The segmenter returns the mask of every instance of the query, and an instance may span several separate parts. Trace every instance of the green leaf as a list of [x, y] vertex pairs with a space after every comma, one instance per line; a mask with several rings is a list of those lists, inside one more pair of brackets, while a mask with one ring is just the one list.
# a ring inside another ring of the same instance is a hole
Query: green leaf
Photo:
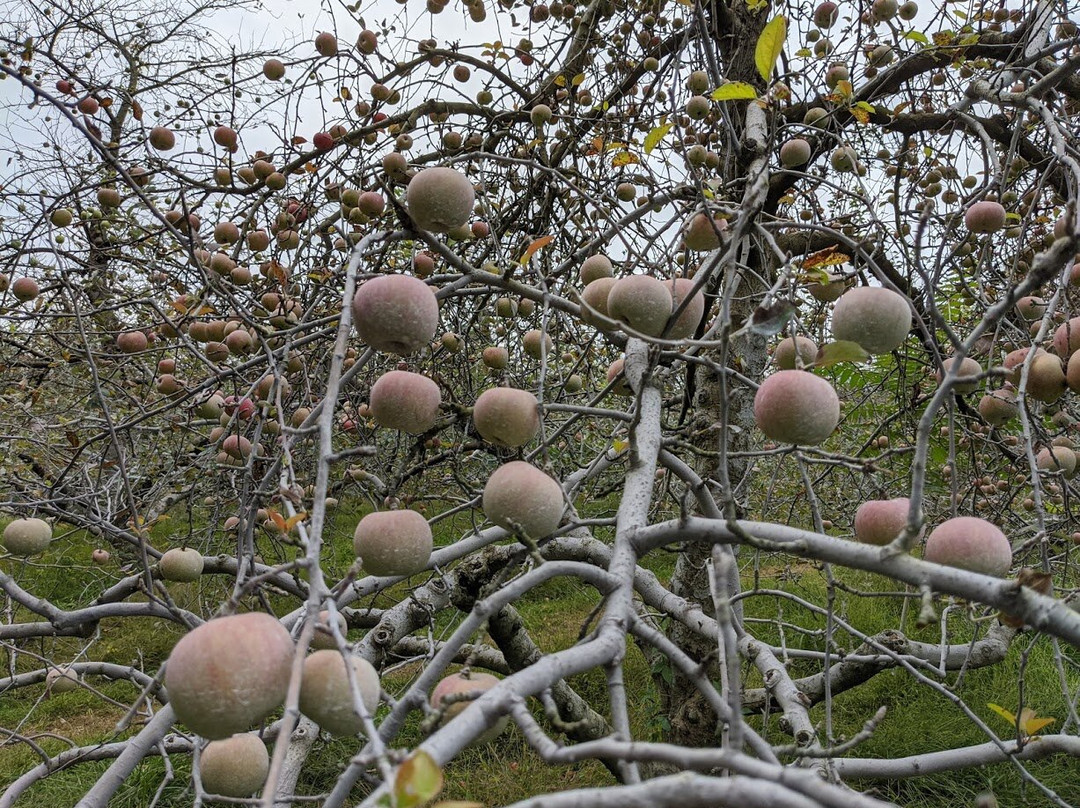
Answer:
[[405, 760], [398, 769], [394, 784], [394, 793], [397, 808], [418, 808], [433, 799], [443, 788], [443, 772], [430, 755], [422, 750], [415, 753]]
[[857, 343], [852, 341], [836, 341], [827, 344], [819, 349], [814, 365], [818, 367], [828, 367], [843, 362], [863, 362], [870, 359], [870, 354]]
[[856, 108], [862, 109], [872, 114], [872, 113], [876, 112], [876, 108], [868, 102], [864, 101], [859, 101], [853, 106]]
[[652, 129], [645, 138], [643, 148], [645, 153], [648, 154], [658, 145], [664, 137], [673, 127], [673, 123], [669, 122], [660, 125]]
[[744, 82], [731, 82], [718, 87], [711, 95], [712, 100], [717, 101], [723, 101], [749, 99], [756, 99], [757, 93], [753, 86]]
[[930, 46], [930, 39], [924, 34], [918, 31], [913, 30], [904, 33], [902, 38], [914, 41], [925, 46]]
[[782, 51], [786, 37], [786, 18], [782, 15], [776, 15], [764, 28], [757, 42], [755, 49], [755, 63], [759, 73], [767, 83]]

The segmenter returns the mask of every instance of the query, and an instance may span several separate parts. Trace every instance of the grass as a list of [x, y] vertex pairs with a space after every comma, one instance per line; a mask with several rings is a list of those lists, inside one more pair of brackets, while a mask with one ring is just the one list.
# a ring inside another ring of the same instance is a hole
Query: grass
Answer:
[[[855, 754], [867, 757], [896, 757], [985, 742], [985, 735], [943, 694], [893, 669], [834, 699], [830, 715], [834, 739], [850, 738], [881, 705], [889, 708], [885, 720]], [[515, 729], [488, 746], [467, 750], [446, 769], [443, 797], [503, 805], [540, 792], [612, 784], [608, 771], [595, 761], [554, 769], [541, 761]], [[53, 733], [82, 745], [118, 739], [113, 729], [123, 710], [105, 699], [128, 705], [137, 691], [127, 682], [93, 683], [100, 695], [85, 689], [45, 698], [42, 685], [0, 694], [0, 726], [33, 736], [49, 754], [67, 748], [67, 741], [40, 733]], [[767, 622], [752, 624], [759, 638], [795, 649], [823, 649], [825, 618], [802, 607], [794, 598], [821, 605], [829, 594], [823, 573], [813, 564], [792, 564], [783, 557], [744, 555], [745, 582], [758, 588], [743, 601], [746, 617]], [[1046, 731], [1058, 731], [1067, 714], [1049, 639], [1021, 635], [1002, 664], [966, 673], [956, 694], [1004, 739], [1011, 729], [986, 706], [991, 701], [1015, 710], [1022, 678], [1026, 703], [1058, 722]], [[38, 668], [42, 657], [61, 663], [78, 657], [138, 665], [152, 674], [181, 634], [179, 628], [154, 620], [103, 621], [94, 639], [56, 638], [23, 643], [15, 665], [18, 671]], [[882, 797], [919, 808], [952, 808], [992, 789], [1002, 805], [1042, 805], [1050, 803], [1010, 765], [995, 766], [889, 784], [864, 784]], [[82, 534], [72, 533], [31, 564], [6, 560], [4, 570], [63, 608], [85, 604], [108, 578], [121, 575], [114, 567], [95, 567], [89, 563], [90, 544]], [[561, 579], [546, 583], [515, 603], [539, 647], [548, 652], [574, 645], [598, 603], [596, 592], [577, 581]], [[624, 673], [631, 698], [633, 730], [638, 739], [661, 740], [664, 717], [659, 712], [660, 697], [645, 657], [634, 643], [629, 644]], [[107, 766], [104, 762], [76, 765], [35, 785], [17, 805], [32, 808], [72, 805]], [[897, 599], [864, 597], [836, 591], [835, 614], [867, 634], [901, 626]], [[359, 741], [319, 741], [310, 757], [299, 784], [303, 794], [329, 791]], [[145, 807], [166, 778], [166, 767], [159, 757], [144, 762], [110, 805]], [[341, 575], [351, 562], [351, 530], [362, 511], [340, 510], [328, 532], [327, 563], [330, 573]], [[1080, 783], [1073, 767], [1059, 759], [1026, 765], [1029, 771], [1068, 802], [1080, 805]], [[0, 745], [0, 789], [39, 761], [27, 744]], [[191, 762], [180, 755], [170, 758], [172, 778], [164, 787], [159, 806], [189, 806], [193, 795], [185, 785]], [[837, 577], [850, 590], [893, 591], [896, 585], [866, 573], [843, 571]], [[176, 588], [182, 606], [210, 606], [227, 591], [221, 583], [202, 593], [189, 584]], [[593, 671], [570, 682], [599, 708], [607, 703], [602, 672]], [[948, 624], [952, 642], [969, 640], [972, 624], [961, 605], [953, 607]], [[914, 602], [901, 628], [911, 639], [936, 642], [940, 626], [916, 627]], [[663, 581], [671, 577], [676, 555], [658, 551], [644, 561]], [[438, 527], [437, 544], [449, 543], [470, 527], [467, 514]], [[759, 716], [748, 720], [774, 743], [787, 743], [774, 714], [766, 725]], [[417, 671], [403, 667], [385, 678], [387, 690], [400, 692]], [[395, 744], [407, 748], [421, 739], [418, 717], [412, 718]], [[1068, 689], [1080, 688], [1080, 651], [1062, 649], [1070, 658]], [[854, 651], [860, 641], [837, 628], [834, 638], [836, 651]], [[813, 707], [811, 717], [823, 732], [827, 721], [824, 704]], [[815, 671], [814, 664], [795, 660], [790, 668], [796, 676]], [[590, 515], [611, 515], [611, 500], [590, 505]], [[444, 610], [436, 625], [447, 628], [455, 622], [453, 610]], [[743, 669], [747, 686], [760, 685], [755, 669]], [[285, 556], [295, 550], [282, 544], [263, 553]], [[957, 683], [954, 673], [944, 681], [948, 691]], [[775, 625], [777, 618], [787, 623], [782, 635]], [[361, 783], [353, 795], [359, 799], [366, 789]]]

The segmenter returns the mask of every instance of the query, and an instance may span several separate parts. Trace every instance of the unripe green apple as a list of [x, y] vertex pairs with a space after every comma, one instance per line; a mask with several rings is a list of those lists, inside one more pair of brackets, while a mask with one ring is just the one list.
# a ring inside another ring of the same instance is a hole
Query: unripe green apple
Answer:
[[44, 551], [50, 543], [53, 535], [52, 528], [46, 521], [38, 518], [25, 518], [12, 520], [5, 528], [2, 539], [3, 546], [7, 552], [19, 556], [28, 556], [35, 555]]
[[194, 548], [172, 548], [164, 553], [158, 565], [161, 576], [164, 580], [176, 582], [190, 582], [197, 581], [203, 572], [204, 562], [202, 554]]

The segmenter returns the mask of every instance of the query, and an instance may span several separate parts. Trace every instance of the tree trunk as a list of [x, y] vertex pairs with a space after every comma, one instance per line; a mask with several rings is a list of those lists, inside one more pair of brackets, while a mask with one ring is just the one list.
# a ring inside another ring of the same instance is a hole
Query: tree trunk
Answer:
[[[694, 442], [718, 450], [725, 440], [727, 453], [751, 450], [756, 431], [753, 415], [754, 389], [698, 364], [693, 382], [691, 427]], [[753, 84], [760, 92], [765, 89], [754, 60], [755, 45], [769, 16], [769, 8], [753, 11], [740, 1], [728, 8], [718, 2], [705, 10], [725, 79]], [[659, 677], [663, 706], [670, 723], [670, 742], [693, 747], [716, 745], [720, 730], [717, 717], [689, 682], [676, 671], [666, 681]], [[764, 289], [759, 278], [771, 275], [751, 237], [743, 235], [736, 254], [751, 270], [736, 277], [734, 267], [724, 267], [710, 291], [729, 300], [729, 334], [739, 330], [757, 307]], [[739, 199], [755, 181], [755, 159], [761, 156], [746, 146], [753, 141], [764, 144], [763, 132], [749, 133], [744, 104], [728, 104], [725, 111], [740, 141], [726, 143], [729, 158], [720, 164], [720, 187], [733, 189], [731, 202]], [[711, 483], [712, 494], [726, 515], [742, 517], [748, 491], [744, 479], [750, 467], [745, 458], [724, 459], [719, 457], [702, 457], [696, 465], [697, 474]], [[685, 547], [678, 557], [671, 587], [675, 593], [701, 605], [707, 614], [713, 615], [707, 562], [712, 548], [697, 544]], [[703, 354], [718, 365], [734, 368], [749, 379], [761, 378], [767, 358], [765, 340], [761, 335], [745, 334], [728, 341], [727, 347], [708, 350]], [[675, 624], [671, 637], [693, 658], [714, 663], [717, 656], [715, 642]], [[736, 565], [726, 593], [729, 597], [739, 591], [738, 570]], [[744, 207], [743, 214], [755, 215]]]

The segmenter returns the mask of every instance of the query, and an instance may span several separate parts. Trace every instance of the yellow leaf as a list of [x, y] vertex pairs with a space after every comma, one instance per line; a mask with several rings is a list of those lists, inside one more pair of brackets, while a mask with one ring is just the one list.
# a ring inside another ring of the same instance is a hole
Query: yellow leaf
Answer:
[[840, 250], [839, 246], [835, 245], [814, 253], [806, 257], [803, 262], [802, 270], [810, 270], [823, 267], [839, 265], [851, 260], [851, 258]]
[[859, 124], [864, 125], [868, 124], [870, 117], [867, 111], [858, 107], [852, 107], [850, 111], [852, 115], [857, 121]]
[[344, 86], [340, 88], [339, 93], [340, 97], [346, 101], [351, 100], [351, 93], [348, 87]]
[[613, 443], [613, 448], [617, 455], [627, 449], [629, 445], [628, 441], [620, 439], [616, 439]]
[[1025, 734], [1031, 735], [1054, 723], [1055, 718], [1039, 718], [1031, 707], [1024, 707], [1021, 712], [1020, 722], [1021, 728]]
[[520, 260], [520, 264], [524, 266], [538, 250], [551, 243], [553, 240], [553, 235], [547, 235], [533, 241], [527, 248]]
[[643, 147], [646, 154], [650, 154], [661, 141], [666, 134], [672, 129], [674, 123], [668, 122], [660, 125], [652, 129], [645, 138]]
[[567, 81], [565, 75], [559, 74], [554, 80], [554, 84], [559, 87], [565, 87]]
[[786, 18], [782, 15], [777, 15], [765, 26], [755, 46], [755, 63], [762, 78], [767, 82], [782, 51], [786, 37]]
[[997, 714], [1013, 725], [1016, 725], [1016, 717], [1013, 713], [998, 705], [993, 703], [988, 703], [988, 707]]
[[717, 101], [726, 101], [733, 100], [754, 99], [758, 96], [754, 86], [744, 82], [730, 82], [717, 88], [711, 95], [712, 100]]
[[583, 83], [585, 79], [585, 75], [582, 73], [578, 73], [580, 74], [575, 75], [571, 81], [572, 86], [576, 87]]
[[285, 521], [285, 530], [290, 531], [307, 516], [307, 512], [300, 512]]
[[400, 808], [418, 808], [433, 799], [442, 789], [444, 780], [442, 771], [433, 758], [425, 751], [418, 751], [405, 760], [399, 768], [395, 777], [394, 788], [395, 804]]
[[[1020, 730], [1025, 735], [1032, 735], [1055, 722], [1055, 718], [1039, 718], [1031, 707], [1024, 707], [1021, 712], [1020, 721]], [[1014, 727], [1017, 725], [1017, 718], [1012, 712], [994, 703], [988, 703], [988, 707]]]
[[639, 157], [627, 151], [623, 151], [614, 155], [612, 162], [613, 167], [620, 167], [632, 164], [636, 164], [640, 163]]

